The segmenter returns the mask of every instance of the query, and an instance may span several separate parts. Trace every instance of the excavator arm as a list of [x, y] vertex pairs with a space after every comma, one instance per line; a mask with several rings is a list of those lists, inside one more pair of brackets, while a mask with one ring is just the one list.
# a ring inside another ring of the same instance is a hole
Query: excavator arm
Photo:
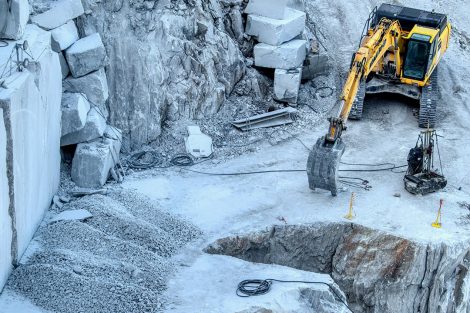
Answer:
[[343, 130], [346, 130], [346, 122], [348, 118], [361, 83], [376, 68], [383, 65], [383, 60], [388, 51], [393, 53], [396, 71], [395, 76], [400, 77], [400, 49], [398, 44], [402, 32], [399, 22], [383, 18], [365, 37], [358, 51], [354, 54], [349, 73], [340, 98], [340, 105], [336, 115], [329, 118], [329, 126], [328, 133], [324, 136], [318, 139], [311, 152], [307, 164], [307, 171], [310, 188], [314, 190], [317, 188], [329, 190], [334, 197], [337, 193], [337, 189], [338, 169], [341, 157], [345, 150], [345, 146], [341, 137]]

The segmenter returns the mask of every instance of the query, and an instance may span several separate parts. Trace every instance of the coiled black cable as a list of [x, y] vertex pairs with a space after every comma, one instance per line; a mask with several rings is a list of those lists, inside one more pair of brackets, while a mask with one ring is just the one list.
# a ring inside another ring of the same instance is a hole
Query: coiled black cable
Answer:
[[237, 286], [236, 295], [240, 297], [247, 297], [258, 296], [266, 294], [270, 291], [273, 282], [286, 283], [292, 283], [315, 284], [326, 285], [331, 291], [338, 300], [351, 312], [353, 312], [352, 310], [334, 287], [330, 284], [325, 282], [315, 281], [292, 281], [288, 280], [268, 279], [261, 280], [261, 279], [242, 280]]
[[127, 163], [128, 167], [132, 168], [133, 169], [148, 169], [156, 166], [161, 164], [162, 162], [162, 156], [157, 152], [153, 150], [148, 150], [150, 151], [143, 151], [137, 152], [133, 154], [128, 158]]

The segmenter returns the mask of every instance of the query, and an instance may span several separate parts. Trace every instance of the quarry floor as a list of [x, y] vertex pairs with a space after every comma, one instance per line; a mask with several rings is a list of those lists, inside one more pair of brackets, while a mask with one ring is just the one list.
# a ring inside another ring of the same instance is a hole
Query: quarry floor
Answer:
[[[165, 294], [168, 312], [208, 312], [239, 312], [255, 303], [276, 302], [285, 286], [281, 286], [270, 294], [262, 298], [244, 299], [236, 297], [235, 290], [237, 282], [248, 278], [309, 279], [332, 280], [328, 275], [309, 273], [274, 265], [253, 264], [229, 257], [203, 254], [202, 249], [218, 238], [264, 229], [273, 225], [327, 222], [344, 222], [351, 193], [357, 193], [354, 208], [356, 216], [352, 222], [419, 242], [445, 243], [450, 245], [470, 239], [470, 212], [458, 202], [468, 202], [470, 191], [470, 181], [466, 158], [470, 151], [468, 143], [459, 125], [465, 125], [465, 120], [469, 115], [469, 107], [464, 106], [443, 108], [441, 125], [438, 129], [440, 136], [439, 146], [445, 174], [449, 182], [447, 187], [440, 192], [425, 196], [413, 196], [403, 189], [403, 174], [390, 171], [376, 172], [342, 172], [341, 176], [360, 177], [369, 181], [373, 189], [367, 190], [344, 186], [337, 197], [332, 197], [329, 192], [321, 190], [313, 191], [309, 189], [305, 172], [283, 173], [273, 173], [233, 176], [211, 176], [176, 168], [168, 170], [149, 170], [128, 176], [121, 188], [135, 190], [146, 195], [173, 213], [189, 220], [204, 232], [204, 238], [188, 247], [176, 258], [181, 267], [168, 284], [168, 290]], [[409, 150], [415, 144], [419, 131], [413, 112], [414, 106], [401, 99], [386, 97], [373, 97], [367, 101], [363, 120], [349, 123], [349, 128], [344, 137], [348, 147], [342, 161], [352, 163], [392, 163], [398, 166], [406, 164], [406, 158]], [[277, 144], [261, 143], [258, 151], [224, 162], [214, 159], [191, 168], [198, 171], [213, 173], [229, 173], [268, 170], [304, 170], [309, 151], [299, 141], [309, 146], [326, 130], [326, 122], [297, 137]], [[7, 291], [0, 298], [1, 312], [45, 312], [19, 296]], [[440, 198], [444, 200], [441, 229], [431, 228], [431, 223], [435, 220]], [[342, 164], [341, 169], [352, 168]]]

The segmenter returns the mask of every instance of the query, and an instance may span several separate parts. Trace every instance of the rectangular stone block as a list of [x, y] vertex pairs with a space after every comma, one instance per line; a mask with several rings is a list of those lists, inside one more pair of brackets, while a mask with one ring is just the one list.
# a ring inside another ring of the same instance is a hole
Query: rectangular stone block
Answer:
[[29, 18], [29, 5], [28, 0], [0, 0], [0, 38], [7, 39], [18, 40], [22, 37], [27, 23]]
[[74, 78], [83, 76], [101, 68], [107, 64], [107, 58], [106, 51], [99, 34], [96, 33], [79, 40], [74, 43], [71, 47], [66, 50], [66, 58], [71, 72]]
[[[7, 173], [6, 177], [2, 175], [1, 179], [8, 179], [10, 189], [15, 191], [10, 201], [10, 208], [16, 218], [12, 230], [15, 235], [11, 247], [12, 262], [18, 261], [23, 254], [43, 217], [45, 211], [49, 208], [53, 195], [57, 192], [60, 170], [60, 151], [59, 147], [60, 129], [60, 108], [61, 86], [60, 71], [57, 56], [53, 51], [55, 58], [46, 51], [38, 61], [41, 69], [47, 65], [52, 73], [34, 74], [28, 71], [16, 73], [6, 79], [7, 90], [0, 88], [0, 107], [3, 111], [3, 117], [7, 132]], [[39, 75], [40, 84], [36, 83], [35, 75]], [[54, 73], [59, 73], [57, 77]]]
[[51, 8], [51, 9], [41, 14], [36, 15], [31, 17], [31, 21], [35, 24], [47, 30], [55, 29], [55, 28], [59, 27], [85, 13], [81, 0], [60, 0], [55, 2]]
[[88, 143], [82, 143], [78, 145], [75, 154], [72, 164], [72, 169], [71, 176], [76, 185], [82, 188], [100, 188], [105, 184], [109, 176], [111, 170], [119, 161], [119, 157], [121, 146], [122, 137], [120, 129], [109, 126], [104, 137]]
[[84, 127], [77, 131], [73, 132], [61, 137], [61, 146], [65, 146], [79, 143], [88, 142], [103, 136], [104, 132], [106, 128], [106, 120], [99, 112], [96, 108], [91, 108], [88, 113], [86, 122]]
[[245, 13], [257, 15], [275, 19], [284, 19], [285, 15], [285, 11], [287, 7], [288, 0], [250, 0], [245, 10]]
[[301, 67], [306, 57], [306, 40], [293, 40], [279, 46], [275, 46], [262, 43], [255, 45], [254, 50], [255, 65], [261, 67], [283, 69], [288, 69]]
[[64, 93], [62, 97], [62, 137], [68, 134], [81, 130], [85, 125], [87, 120], [87, 116], [90, 109], [90, 105], [88, 101], [80, 94], [76, 93]]
[[87, 75], [77, 78], [70, 76], [65, 79], [63, 83], [63, 87], [64, 91], [78, 93], [83, 93], [89, 101], [91, 103], [99, 108], [103, 113], [107, 117], [108, 112], [105, 104], [109, 96], [109, 91], [108, 87], [106, 74], [104, 68], [102, 68], [97, 71], [91, 73]]
[[329, 68], [328, 57], [327, 55], [311, 54], [309, 54], [306, 59], [303, 66], [302, 77], [303, 80], [308, 80], [312, 79], [317, 75], [327, 72], [328, 72]]
[[296, 69], [291, 69], [287, 70], [281, 69], [275, 69], [274, 86], [274, 98], [279, 101], [286, 102], [292, 104], [296, 104], [297, 102], [298, 95], [301, 82], [302, 72], [301, 67]]
[[51, 43], [53, 51], [60, 52], [68, 48], [79, 39], [78, 31], [73, 19], [65, 24], [59, 27], [52, 30], [51, 32], [52, 38]]
[[303, 32], [305, 28], [306, 15], [304, 12], [289, 8], [286, 10], [285, 19], [280, 20], [252, 14], [248, 15], [246, 26], [246, 34], [256, 37], [259, 42], [265, 43], [271, 45], [279, 45], [295, 38]]

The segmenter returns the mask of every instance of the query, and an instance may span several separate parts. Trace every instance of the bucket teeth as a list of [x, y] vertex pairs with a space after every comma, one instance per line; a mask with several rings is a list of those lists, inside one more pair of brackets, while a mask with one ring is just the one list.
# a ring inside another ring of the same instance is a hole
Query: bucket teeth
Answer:
[[307, 164], [307, 173], [310, 187], [313, 191], [317, 188], [329, 190], [333, 196], [337, 196], [338, 185], [337, 187], [338, 173], [338, 169], [341, 158], [345, 150], [345, 145], [341, 139], [337, 139], [335, 143], [330, 145], [325, 142], [325, 137], [321, 137], [317, 142], [310, 153]]

